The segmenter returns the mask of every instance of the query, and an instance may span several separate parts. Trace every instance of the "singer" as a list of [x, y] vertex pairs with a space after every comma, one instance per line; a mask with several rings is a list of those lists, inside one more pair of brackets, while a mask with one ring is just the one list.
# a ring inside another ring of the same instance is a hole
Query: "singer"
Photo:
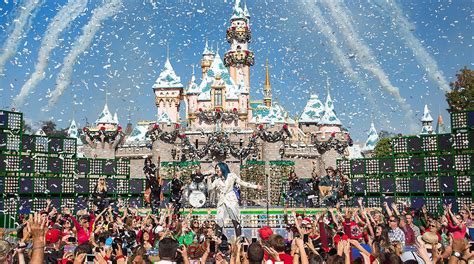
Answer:
[[216, 235], [219, 236], [222, 234], [224, 222], [227, 218], [231, 218], [235, 231], [236, 237], [240, 237], [242, 234], [242, 229], [240, 222], [239, 202], [236, 193], [236, 185], [240, 185], [249, 188], [263, 190], [264, 186], [257, 185], [243, 181], [240, 177], [233, 173], [231, 173], [227, 164], [220, 161], [215, 167], [215, 171], [217, 176], [208, 186], [209, 190], [216, 190], [218, 202], [217, 200]]

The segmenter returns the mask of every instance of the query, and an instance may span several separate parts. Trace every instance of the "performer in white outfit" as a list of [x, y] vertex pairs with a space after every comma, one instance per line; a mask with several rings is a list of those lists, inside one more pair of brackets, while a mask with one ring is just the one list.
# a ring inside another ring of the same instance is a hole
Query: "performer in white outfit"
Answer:
[[244, 187], [262, 190], [264, 187], [243, 181], [240, 177], [233, 173], [231, 173], [226, 163], [220, 162], [215, 167], [217, 178], [212, 181], [208, 186], [209, 190], [215, 190], [217, 193], [217, 216], [216, 220], [217, 226], [216, 235], [221, 235], [224, 222], [227, 218], [231, 218], [235, 231], [237, 237], [241, 236], [242, 232], [240, 222], [239, 202], [235, 190], [235, 185], [237, 184]]

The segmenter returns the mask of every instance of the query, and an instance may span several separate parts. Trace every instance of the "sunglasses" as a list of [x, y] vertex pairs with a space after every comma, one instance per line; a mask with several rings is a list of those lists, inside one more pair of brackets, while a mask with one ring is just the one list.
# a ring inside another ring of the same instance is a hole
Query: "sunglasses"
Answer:
[[305, 226], [304, 228], [307, 230], [311, 230], [313, 228], [310, 226]]
[[396, 220], [392, 219], [390, 219], [389, 222], [396, 222]]

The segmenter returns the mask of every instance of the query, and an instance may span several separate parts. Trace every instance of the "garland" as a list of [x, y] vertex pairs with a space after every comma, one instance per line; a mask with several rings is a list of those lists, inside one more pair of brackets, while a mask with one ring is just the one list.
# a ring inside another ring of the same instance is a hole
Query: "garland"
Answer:
[[235, 39], [239, 43], [241, 43], [250, 42], [251, 38], [251, 31], [248, 26], [244, 26], [246, 27], [230, 27], [227, 29], [226, 36], [228, 43], [233, 43], [231, 42]]
[[292, 136], [291, 135], [287, 123], [286, 125], [285, 123], [280, 131], [270, 132], [264, 129], [264, 127], [262, 124], [258, 126], [258, 130], [257, 134], [260, 138], [266, 142], [273, 143], [280, 141], [283, 141]]
[[[292, 135], [291, 134], [286, 123], [279, 132], [269, 132], [263, 129], [263, 125], [260, 125], [258, 132], [253, 133], [249, 140], [248, 144], [244, 147], [237, 147], [235, 143], [230, 140], [230, 134], [226, 132], [215, 132], [207, 134], [208, 138], [206, 144], [200, 148], [198, 148], [193, 144], [190, 141], [186, 134], [179, 134], [179, 125], [176, 125], [175, 130], [171, 132], [165, 132], [160, 128], [158, 124], [155, 124], [150, 127], [147, 134], [151, 139], [153, 141], [159, 140], [171, 144], [175, 144], [177, 139], [180, 138], [182, 145], [182, 152], [192, 160], [199, 160], [207, 156], [212, 158], [223, 157], [230, 155], [237, 159], [243, 160], [248, 158], [251, 155], [256, 156], [258, 153], [258, 144], [257, 139], [260, 138], [267, 142], [274, 143], [279, 141], [283, 141]], [[215, 111], [216, 114], [227, 112]], [[161, 163], [165, 166], [173, 166], [163, 163]]]
[[228, 124], [233, 122], [238, 121], [238, 116], [237, 109], [235, 108], [231, 111], [223, 111], [218, 108], [214, 111], [210, 110], [204, 111], [202, 109], [198, 109], [197, 117], [199, 118], [200, 122], [203, 122], [209, 124], [215, 124], [213, 123], [223, 122]]
[[85, 140], [86, 142], [90, 142], [91, 144], [102, 143], [116, 143], [118, 139], [119, 142], [120, 141], [124, 138], [125, 134], [122, 131], [122, 129], [120, 125], [116, 130], [110, 130], [108, 131], [103, 127], [96, 131], [92, 131], [88, 129], [90, 128], [84, 127], [83, 129]]
[[158, 124], [153, 124], [149, 130], [146, 134], [147, 137], [151, 137], [149, 138], [153, 141], [159, 140], [158, 139], [166, 143], [170, 144], [174, 144], [177, 139], [180, 135], [179, 134], [179, 124], [176, 124], [175, 129], [175, 130], [170, 133], [171, 132], [166, 132], [161, 129]]
[[317, 149], [320, 154], [322, 154], [331, 149], [335, 149], [339, 154], [343, 155], [345, 150], [348, 146], [352, 145], [352, 140], [346, 140], [342, 141], [334, 137], [330, 137], [327, 141], [318, 141], [316, 138], [313, 142]]
[[240, 51], [228, 51], [224, 56], [224, 64], [226, 67], [235, 66], [241, 66], [245, 65], [246, 66], [250, 66], [254, 65], [254, 53], [251, 51], [247, 50], [243, 51], [242, 50]]

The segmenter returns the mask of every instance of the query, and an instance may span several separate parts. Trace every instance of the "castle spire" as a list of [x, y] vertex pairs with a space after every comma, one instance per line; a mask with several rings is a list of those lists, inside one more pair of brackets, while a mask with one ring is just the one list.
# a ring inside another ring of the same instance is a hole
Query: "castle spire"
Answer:
[[271, 107], [272, 103], [272, 97], [271, 90], [270, 77], [269, 70], [268, 57], [266, 60], [266, 72], [264, 88], [264, 103], [267, 107]]
[[433, 129], [432, 125], [433, 119], [430, 113], [430, 111], [427, 105], [424, 106], [424, 111], [423, 116], [421, 120], [422, 124], [422, 129], [421, 134], [431, 134], [433, 133]]
[[439, 115], [437, 121], [436, 130], [436, 134], [442, 134], [446, 133], [446, 128], [443, 121], [442, 115]]

